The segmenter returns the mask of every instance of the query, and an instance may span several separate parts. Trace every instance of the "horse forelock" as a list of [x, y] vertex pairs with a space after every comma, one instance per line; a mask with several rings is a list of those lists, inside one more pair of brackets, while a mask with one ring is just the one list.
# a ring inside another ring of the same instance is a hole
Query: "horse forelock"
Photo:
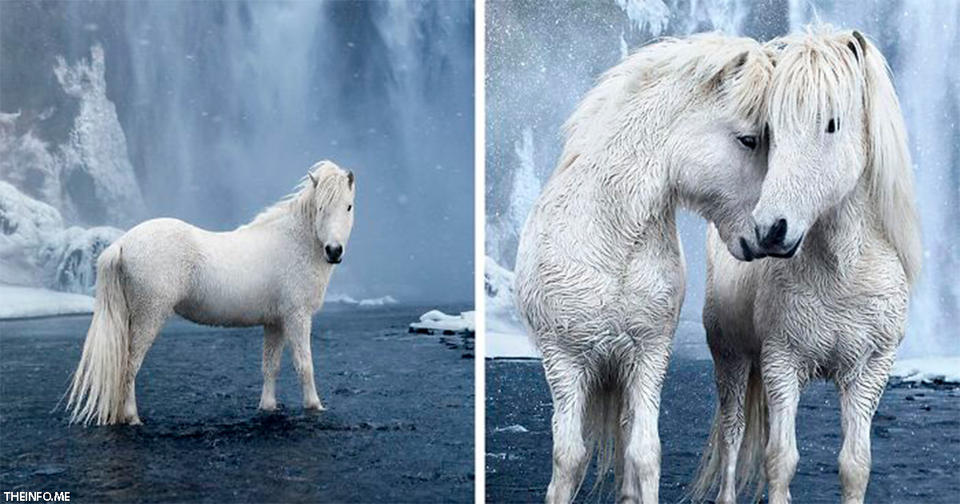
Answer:
[[784, 37], [771, 41], [768, 46], [783, 46], [775, 57], [776, 66], [766, 99], [769, 123], [774, 130], [798, 131], [837, 117], [843, 125], [843, 116], [850, 112], [855, 102], [862, 94], [864, 80], [858, 57], [846, 43], [852, 37], [843, 37], [833, 33], [829, 27], [824, 27], [817, 31], [810, 30], [803, 34]]
[[921, 243], [919, 233], [919, 222], [914, 203], [913, 174], [904, 122], [887, 63], [879, 49], [861, 34], [850, 31], [838, 31], [827, 25], [808, 26], [805, 33], [776, 39], [768, 44], [768, 48], [776, 48], [776, 68], [767, 99], [768, 117], [772, 127], [783, 129], [810, 127], [818, 119], [841, 117], [851, 110], [854, 99], [862, 99], [867, 151], [864, 175], [869, 181], [870, 202], [875, 205], [881, 228], [897, 252], [909, 283], [913, 283], [919, 274], [921, 262]]

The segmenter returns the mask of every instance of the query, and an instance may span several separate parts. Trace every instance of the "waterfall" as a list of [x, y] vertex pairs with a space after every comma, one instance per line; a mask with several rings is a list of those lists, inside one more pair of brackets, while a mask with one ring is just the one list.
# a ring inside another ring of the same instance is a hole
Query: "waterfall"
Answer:
[[[52, 64], [62, 55], [67, 69], [90, 57], [92, 47], [103, 47], [106, 93], [125, 135], [127, 151], [148, 217], [172, 216], [218, 231], [235, 228], [292, 190], [313, 163], [326, 157], [357, 173], [357, 221], [346, 259], [339, 269], [332, 288], [358, 298], [391, 295], [403, 301], [469, 300], [473, 295], [473, 7], [471, 2], [267, 2], [243, 0], [224, 2], [171, 2], [159, 0], [129, 3], [103, 1], [50, 3], [41, 9], [29, 4], [3, 5], [3, 18], [34, 29], [17, 31], [37, 40], [10, 40], [10, 47], [23, 47], [17, 58], [4, 58], [4, 73], [23, 75], [42, 84], [53, 79]], [[39, 116], [31, 108], [48, 102], [58, 110], [51, 119], [37, 122], [37, 136], [52, 143], [56, 128], [44, 126], [62, 120], [69, 125], [75, 106], [54, 84], [29, 91], [22, 85], [4, 88], [2, 112], [15, 113], [23, 107], [25, 119]]]

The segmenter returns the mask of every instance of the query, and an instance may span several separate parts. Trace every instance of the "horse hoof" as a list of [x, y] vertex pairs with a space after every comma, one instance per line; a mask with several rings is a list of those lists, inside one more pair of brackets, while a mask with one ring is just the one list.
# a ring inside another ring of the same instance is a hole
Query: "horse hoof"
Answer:
[[143, 424], [139, 417], [135, 416], [128, 421], [128, 425], [134, 426], [143, 425]]
[[276, 401], [268, 402], [261, 401], [260, 405], [258, 407], [259, 410], [266, 412], [273, 412], [277, 409], [277, 405]]
[[318, 400], [316, 403], [311, 402], [304, 405], [304, 409], [308, 411], [312, 411], [316, 412], [323, 411], [326, 409]]

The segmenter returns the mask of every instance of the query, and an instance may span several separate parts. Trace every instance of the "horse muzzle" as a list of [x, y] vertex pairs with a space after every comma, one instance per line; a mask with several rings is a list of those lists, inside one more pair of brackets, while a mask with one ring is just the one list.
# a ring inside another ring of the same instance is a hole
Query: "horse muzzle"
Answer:
[[342, 245], [338, 244], [327, 244], [324, 248], [325, 258], [328, 263], [333, 264], [338, 264], [342, 262], [343, 249]]

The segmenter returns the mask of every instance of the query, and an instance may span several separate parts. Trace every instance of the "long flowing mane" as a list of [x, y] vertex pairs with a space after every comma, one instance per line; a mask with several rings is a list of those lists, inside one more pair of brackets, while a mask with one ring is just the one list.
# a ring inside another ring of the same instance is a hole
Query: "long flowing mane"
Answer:
[[921, 242], [919, 232], [919, 221], [914, 204], [913, 174], [904, 122], [886, 60], [874, 44], [857, 32], [836, 30], [828, 25], [807, 27], [804, 33], [776, 39], [767, 44], [770, 49], [789, 47], [776, 57], [778, 72], [786, 71], [789, 78], [777, 79], [770, 88], [767, 107], [771, 121], [777, 124], [807, 124], [817, 113], [822, 117], [833, 117], [836, 112], [842, 114], [850, 109], [851, 103], [862, 89], [864, 118], [867, 140], [867, 158], [864, 173], [869, 182], [870, 200], [875, 206], [881, 229], [896, 250], [910, 284], [916, 280], [921, 266]]
[[686, 38], [664, 38], [639, 49], [619, 64], [603, 74], [594, 88], [589, 91], [564, 125], [566, 144], [555, 174], [565, 170], [592, 145], [597, 145], [597, 136], [606, 134], [611, 121], [628, 101], [636, 95], [661, 83], [680, 79], [690, 84], [691, 97], [710, 89], [710, 84], [723, 74], [724, 69], [735, 63], [740, 69], [723, 84], [724, 102], [729, 105], [731, 114], [760, 122], [765, 112], [765, 93], [772, 66], [763, 47], [753, 39], [729, 37], [715, 32], [694, 35]]
[[[336, 174], [340, 171], [336, 164], [330, 161], [322, 161], [315, 164], [301, 180], [293, 191], [274, 204], [264, 209], [249, 223], [241, 226], [237, 229], [245, 229], [271, 222], [277, 219], [291, 214], [303, 219], [309, 224], [313, 223], [318, 205], [325, 205], [340, 198], [346, 189], [345, 185], [336, 181]], [[313, 178], [317, 179], [315, 184]]]

